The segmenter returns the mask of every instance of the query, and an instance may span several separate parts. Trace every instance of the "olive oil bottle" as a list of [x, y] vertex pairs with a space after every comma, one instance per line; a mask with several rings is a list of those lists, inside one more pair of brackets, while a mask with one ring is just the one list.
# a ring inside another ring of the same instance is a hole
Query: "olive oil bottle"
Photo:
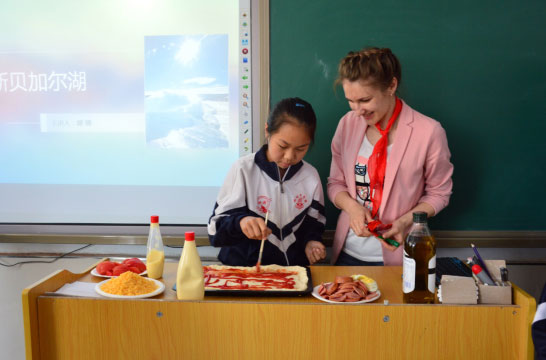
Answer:
[[427, 214], [424, 212], [413, 212], [413, 224], [404, 245], [403, 270], [403, 299], [404, 303], [434, 303], [436, 286], [435, 279], [436, 257], [436, 242], [428, 227], [427, 220]]

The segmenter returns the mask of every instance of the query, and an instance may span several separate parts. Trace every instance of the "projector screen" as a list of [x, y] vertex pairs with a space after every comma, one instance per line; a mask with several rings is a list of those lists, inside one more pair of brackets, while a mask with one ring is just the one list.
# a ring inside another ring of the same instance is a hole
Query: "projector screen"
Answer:
[[217, 193], [231, 164], [239, 157], [258, 150], [260, 137], [259, 66], [259, 47], [267, 45], [259, 43], [258, 0], [209, 0], [205, 1], [153, 0], [45, 0], [39, 1], [20, 0], [6, 2], [0, 15], [0, 181], [0, 233], [9, 233], [11, 228], [30, 233], [33, 226], [53, 226], [82, 225], [77, 231], [95, 232], [93, 225], [148, 225], [150, 215], [159, 215], [161, 224], [192, 226], [204, 226], [212, 212]]

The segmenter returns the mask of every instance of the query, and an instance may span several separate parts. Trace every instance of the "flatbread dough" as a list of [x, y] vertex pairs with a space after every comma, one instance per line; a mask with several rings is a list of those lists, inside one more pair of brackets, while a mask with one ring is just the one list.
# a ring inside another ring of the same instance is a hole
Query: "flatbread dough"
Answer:
[[[306, 268], [299, 266], [290, 266], [266, 265], [260, 266], [260, 272], [258, 273], [255, 267], [225, 266], [227, 265], [211, 265], [204, 267], [205, 271], [205, 290], [222, 290], [261, 291], [302, 291], [307, 289], [308, 285], [308, 278]], [[275, 277], [275, 274], [284, 274], [289, 273], [286, 277]]]

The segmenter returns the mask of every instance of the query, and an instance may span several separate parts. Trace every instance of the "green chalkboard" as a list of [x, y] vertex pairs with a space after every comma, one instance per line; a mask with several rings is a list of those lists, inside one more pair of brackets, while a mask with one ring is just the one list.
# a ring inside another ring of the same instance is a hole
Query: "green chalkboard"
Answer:
[[[270, 56], [271, 104], [287, 96], [300, 96], [314, 105], [319, 121], [315, 144], [305, 158], [319, 170], [325, 188], [331, 160], [330, 143], [339, 120], [349, 109], [341, 88], [333, 89], [339, 60], [350, 50], [357, 50], [365, 46], [390, 47], [402, 63], [401, 97], [416, 110], [440, 121], [446, 130], [455, 170], [454, 177], [454, 192], [449, 206], [431, 221], [434, 230], [546, 230], [546, 140], [546, 27], [544, 23], [546, 0], [503, 1], [483, 0], [446, 1], [442, 0], [413, 1], [331, 0], [270, 0]], [[327, 199], [327, 228], [334, 229], [338, 212]]]

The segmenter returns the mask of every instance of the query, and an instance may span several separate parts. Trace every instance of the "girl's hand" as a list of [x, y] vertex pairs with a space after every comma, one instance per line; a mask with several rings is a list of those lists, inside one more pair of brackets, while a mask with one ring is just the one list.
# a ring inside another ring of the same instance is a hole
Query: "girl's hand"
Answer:
[[367, 224], [373, 220], [371, 214], [369, 210], [363, 206], [355, 202], [357, 206], [353, 206], [348, 213], [350, 217], [350, 226], [354, 233], [358, 236], [363, 237], [367, 237], [372, 235], [367, 228]]
[[[392, 227], [386, 231], [382, 233], [383, 238], [387, 239], [388, 238], [392, 239], [398, 242], [401, 245], [398, 247], [402, 247], [410, 227], [412, 223], [410, 222], [408, 223], [404, 216], [392, 222]], [[392, 251], [396, 250], [398, 248], [389, 244], [384, 241], [382, 241], [383, 246], [388, 249]]]
[[240, 223], [241, 229], [247, 238], [257, 240], [261, 240], [266, 238], [273, 232], [266, 225], [264, 219], [260, 217], [247, 216], [241, 219]]
[[305, 249], [305, 253], [309, 261], [310, 265], [312, 265], [317, 262], [326, 257], [326, 252], [325, 247], [321, 242], [310, 240], [306, 245]]

